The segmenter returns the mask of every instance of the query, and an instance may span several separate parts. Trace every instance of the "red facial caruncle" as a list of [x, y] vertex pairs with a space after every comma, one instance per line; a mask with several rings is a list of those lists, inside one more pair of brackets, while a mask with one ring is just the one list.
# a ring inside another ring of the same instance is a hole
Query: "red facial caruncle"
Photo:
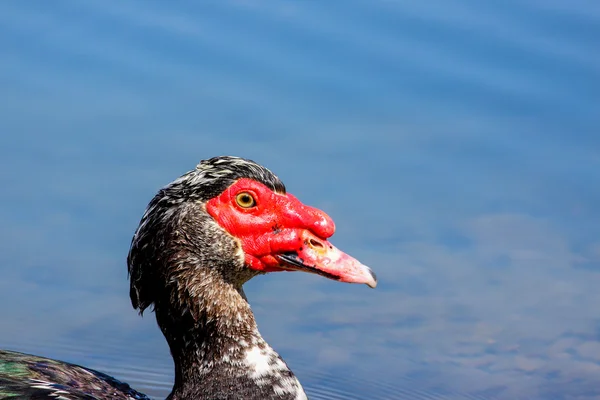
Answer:
[[245, 256], [245, 263], [250, 268], [265, 272], [288, 270], [300, 270], [316, 273], [342, 282], [363, 283], [375, 288], [377, 282], [374, 273], [355, 259], [337, 249], [326, 240], [335, 232], [335, 225], [331, 218], [321, 210], [305, 205], [292, 195], [277, 193], [261, 183], [246, 177], [238, 180], [219, 195], [206, 203], [207, 212], [230, 234], [240, 240]]

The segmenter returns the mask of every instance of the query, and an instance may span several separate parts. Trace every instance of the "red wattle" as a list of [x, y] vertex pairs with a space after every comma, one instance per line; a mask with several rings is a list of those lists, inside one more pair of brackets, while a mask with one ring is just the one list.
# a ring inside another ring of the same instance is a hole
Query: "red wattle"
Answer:
[[[224, 229], [241, 242], [245, 257], [245, 262], [251, 268], [265, 272], [280, 270], [278, 261], [272, 255], [283, 252], [299, 251], [305, 245], [301, 236], [303, 231], [308, 230], [318, 238], [325, 239], [331, 236], [335, 231], [335, 225], [332, 219], [324, 212], [316, 208], [304, 205], [293, 195], [276, 193], [264, 185], [251, 179], [243, 178], [234, 183], [220, 195], [210, 200], [206, 204], [207, 211]], [[244, 191], [252, 195], [256, 203], [253, 207], [245, 208], [238, 205], [236, 201], [236, 196]]]

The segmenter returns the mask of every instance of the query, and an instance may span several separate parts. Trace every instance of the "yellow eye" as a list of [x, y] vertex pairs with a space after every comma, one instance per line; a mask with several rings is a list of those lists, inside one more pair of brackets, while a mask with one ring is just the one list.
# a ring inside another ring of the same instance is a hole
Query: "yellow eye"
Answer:
[[243, 208], [250, 208], [255, 206], [256, 202], [254, 198], [250, 193], [246, 192], [242, 192], [236, 195], [236, 201], [239, 206]]

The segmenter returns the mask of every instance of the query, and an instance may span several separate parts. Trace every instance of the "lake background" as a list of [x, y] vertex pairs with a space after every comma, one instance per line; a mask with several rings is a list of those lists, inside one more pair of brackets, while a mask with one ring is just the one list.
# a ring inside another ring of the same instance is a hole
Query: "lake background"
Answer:
[[125, 260], [130, 240], [148, 201], [159, 188], [194, 167], [199, 160], [228, 153], [253, 159], [273, 170], [302, 201], [327, 211], [338, 224], [333, 243], [372, 267], [380, 277], [377, 289], [341, 284], [308, 274], [282, 273], [256, 278], [245, 287], [263, 335], [288, 362], [312, 399], [600, 399], [600, 4], [596, 0], [416, 1], [212, 1], [208, 2], [4, 0], [0, 10], [0, 347], [81, 363], [107, 373], [158, 399], [167, 395], [172, 385], [172, 360], [151, 312], [140, 318], [130, 305]]

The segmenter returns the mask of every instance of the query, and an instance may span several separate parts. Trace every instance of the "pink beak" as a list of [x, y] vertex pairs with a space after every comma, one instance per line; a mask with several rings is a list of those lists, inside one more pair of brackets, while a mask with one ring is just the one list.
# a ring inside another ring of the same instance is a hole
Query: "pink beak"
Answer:
[[318, 237], [308, 231], [304, 231], [302, 235], [304, 245], [298, 251], [281, 254], [275, 257], [288, 269], [304, 271], [318, 274], [337, 281], [351, 283], [363, 283], [372, 288], [377, 287], [377, 279], [375, 273], [368, 267], [360, 263], [359, 261], [338, 249], [329, 242]]

